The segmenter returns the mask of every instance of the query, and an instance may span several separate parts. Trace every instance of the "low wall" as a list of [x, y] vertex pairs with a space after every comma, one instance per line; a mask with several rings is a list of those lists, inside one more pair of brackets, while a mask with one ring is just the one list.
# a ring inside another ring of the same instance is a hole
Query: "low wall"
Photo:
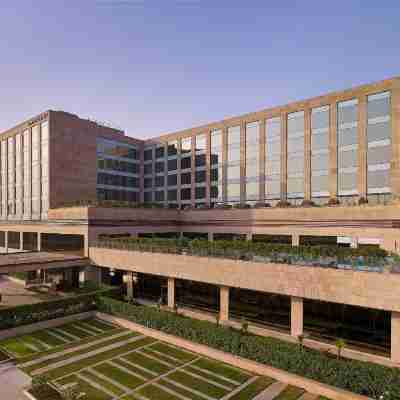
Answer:
[[40, 330], [59, 326], [73, 321], [86, 319], [87, 318], [94, 317], [97, 313], [94, 311], [90, 311], [84, 313], [72, 315], [60, 318], [53, 319], [32, 324], [4, 330], [0, 332], [0, 340], [5, 339], [12, 337], [31, 333]]
[[189, 341], [151, 329], [127, 320], [99, 312], [95, 314], [100, 319], [117, 324], [126, 328], [185, 349], [235, 366], [259, 375], [265, 375], [288, 384], [299, 386], [309, 392], [327, 397], [333, 400], [367, 400], [367, 397], [358, 395], [344, 390], [320, 383], [316, 381], [300, 377], [275, 368], [210, 348], [210, 347], [193, 343]]

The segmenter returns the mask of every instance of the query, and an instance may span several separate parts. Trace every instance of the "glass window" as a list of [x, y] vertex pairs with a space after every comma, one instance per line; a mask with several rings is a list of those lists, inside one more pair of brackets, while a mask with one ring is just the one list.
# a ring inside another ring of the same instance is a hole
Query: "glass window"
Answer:
[[171, 175], [168, 175], [168, 176], [167, 180], [168, 186], [176, 186], [177, 184], [177, 175], [175, 174]]
[[170, 159], [172, 160], [168, 160], [168, 171], [172, 171], [177, 170], [177, 159]]
[[[259, 122], [252, 123], [246, 124], [246, 179], [259, 178], [259, 148], [260, 136], [259, 138], [260, 131], [259, 126]], [[249, 188], [251, 191], [251, 193], [245, 192], [251, 196], [253, 200], [256, 193], [251, 188], [258, 186], [256, 185], [250, 185]], [[258, 194], [258, 188], [257, 191]]]
[[205, 134], [201, 134], [196, 136], [196, 152], [206, 151], [206, 146], [207, 138]]
[[144, 161], [147, 161], [152, 160], [153, 156], [153, 150], [151, 149], [145, 149], [144, 152]]
[[196, 187], [195, 190], [195, 196], [196, 200], [199, 199], [204, 199], [206, 196], [206, 188], [204, 187]]
[[144, 164], [144, 174], [152, 174], [152, 167], [153, 167], [151, 163], [149, 164]]
[[218, 129], [219, 130], [213, 130], [211, 133], [211, 141], [210, 145], [211, 149], [211, 165], [222, 163], [222, 131]]
[[155, 186], [158, 187], [162, 187], [164, 186], [165, 178], [164, 176], [156, 176], [155, 179]]
[[189, 172], [181, 174], [181, 184], [184, 185], [190, 185], [191, 183], [191, 174], [192, 173]]
[[152, 192], [150, 191], [145, 191], [144, 194], [144, 202], [152, 202], [153, 200], [152, 196]]
[[164, 201], [164, 191], [156, 191], [155, 194], [155, 201]]
[[155, 171], [156, 173], [160, 173], [164, 172], [165, 166], [165, 165], [164, 161], [160, 161], [162, 162], [156, 162], [155, 165]]
[[267, 199], [280, 199], [281, 165], [281, 117], [275, 117], [266, 120], [266, 127], [265, 150], [266, 154], [265, 177], [265, 195]]
[[195, 176], [195, 182], [198, 183], [202, 183], [206, 181], [206, 171], [196, 171]]
[[240, 126], [234, 126], [236, 127], [232, 127], [228, 128], [228, 163], [238, 161], [240, 161]]
[[228, 183], [227, 189], [227, 193], [228, 201], [240, 201], [240, 183]]
[[206, 165], [206, 155], [204, 154], [200, 154], [202, 155], [196, 155], [195, 159], [195, 163], [196, 167], [202, 167]]
[[175, 156], [177, 154], [178, 150], [178, 145], [177, 141], [171, 141], [173, 142], [168, 142], [168, 156]]
[[186, 154], [191, 152], [192, 141], [191, 137], [189, 137], [181, 139], [181, 154]]
[[177, 199], [177, 190], [175, 189], [173, 190], [168, 190], [168, 201], [176, 201]]
[[191, 200], [191, 188], [184, 188], [182, 189], [181, 190], [181, 200]]
[[144, 188], [151, 188], [152, 186], [152, 178], [145, 178], [144, 181]]
[[190, 169], [191, 167], [191, 157], [185, 157], [181, 159], [181, 169]]
[[163, 158], [165, 155], [165, 150], [164, 146], [158, 146], [156, 149], [156, 158]]

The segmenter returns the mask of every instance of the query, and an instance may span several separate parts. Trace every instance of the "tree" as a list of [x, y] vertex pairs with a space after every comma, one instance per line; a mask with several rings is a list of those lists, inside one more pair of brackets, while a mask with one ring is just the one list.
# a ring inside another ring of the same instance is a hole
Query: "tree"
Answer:
[[337, 349], [337, 358], [340, 359], [341, 357], [342, 350], [344, 349], [345, 345], [346, 345], [344, 340], [340, 339], [337, 339], [335, 343], [335, 345]]

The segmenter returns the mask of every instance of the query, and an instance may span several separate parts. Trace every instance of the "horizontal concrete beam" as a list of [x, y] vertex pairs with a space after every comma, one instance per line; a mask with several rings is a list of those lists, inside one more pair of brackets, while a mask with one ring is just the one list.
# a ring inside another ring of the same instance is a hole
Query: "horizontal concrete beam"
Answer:
[[281, 264], [270, 264], [214, 258], [143, 252], [96, 248], [90, 247], [90, 261], [94, 265], [181, 279], [191, 280], [218, 285], [248, 289], [297, 297], [352, 305], [392, 311], [400, 311], [400, 274], [363, 272]]

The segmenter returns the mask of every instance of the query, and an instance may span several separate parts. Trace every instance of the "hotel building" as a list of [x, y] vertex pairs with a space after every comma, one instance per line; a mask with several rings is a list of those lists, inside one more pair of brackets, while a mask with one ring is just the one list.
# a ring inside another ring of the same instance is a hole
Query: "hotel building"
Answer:
[[[145, 140], [131, 138], [119, 130], [65, 112], [49, 110], [0, 134], [0, 185], [1, 207], [0, 248], [28, 251], [80, 250], [87, 266], [78, 266], [81, 278], [109, 282], [123, 276], [130, 295], [155, 298], [165, 294], [168, 305], [191, 305], [193, 309], [219, 313], [221, 321], [233, 324], [244, 315], [253, 323], [252, 329], [292, 340], [304, 332], [311, 332], [310, 344], [331, 345], [336, 335], [327, 327], [339, 318], [343, 326], [354, 325], [353, 356], [373, 358], [379, 362], [400, 364], [400, 273], [368, 272], [300, 265], [268, 264], [182, 255], [168, 255], [102, 247], [97, 240], [105, 236], [180, 236], [212, 240], [237, 238], [294, 245], [377, 246], [395, 253], [400, 253], [400, 77], [284, 105]], [[164, 208], [104, 207], [109, 201], [158, 204]], [[3, 271], [12, 271], [7, 265]]]

